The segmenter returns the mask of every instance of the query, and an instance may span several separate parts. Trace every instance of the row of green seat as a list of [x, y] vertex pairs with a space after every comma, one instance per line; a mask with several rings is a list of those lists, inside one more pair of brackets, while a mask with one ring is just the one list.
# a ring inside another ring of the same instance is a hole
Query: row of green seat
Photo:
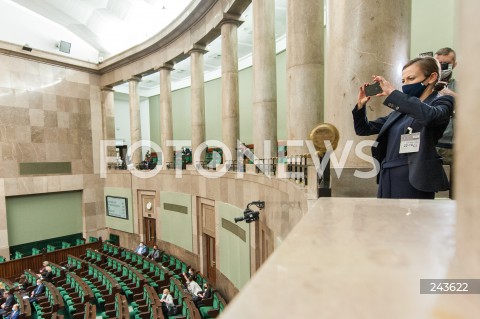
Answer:
[[112, 301], [114, 295], [120, 291], [120, 286], [117, 280], [112, 277], [107, 271], [93, 264], [88, 264], [88, 270], [86, 275], [81, 279], [89, 285], [93, 292], [99, 306], [102, 307], [107, 303]]
[[59, 291], [65, 301], [66, 305], [66, 310], [72, 315], [83, 310], [83, 304], [84, 305], [92, 300], [94, 296], [92, 291], [90, 287], [76, 274], [71, 272], [66, 272], [66, 283], [62, 287], [58, 287]]
[[[138, 292], [146, 281], [145, 277], [137, 270], [135, 268], [129, 267], [129, 265], [122, 261], [112, 257], [107, 256], [100, 252], [89, 249], [87, 249], [86, 254], [86, 258], [89, 258], [89, 261], [93, 262], [100, 266], [102, 266], [110, 272], [113, 278], [117, 279], [123, 291], [130, 301], [134, 293]], [[107, 257], [112, 258], [110, 265], [108, 264]]]
[[[54, 244], [49, 244], [45, 245], [43, 249], [45, 249], [47, 253], [55, 251], [57, 249], [64, 249], [72, 247], [72, 243], [65, 241], [61, 241]], [[13, 253], [13, 259], [17, 260], [30, 255], [24, 248], [23, 252], [18, 250]], [[31, 255], [38, 255], [42, 253], [42, 249], [37, 247], [31, 247]], [[75, 244], [76, 246], [85, 244], [85, 239], [81, 238], [75, 238]], [[96, 242], [100, 239], [92, 236], [89, 239], [89, 243]], [[0, 256], [0, 262], [4, 262], [5, 258]]]
[[[104, 243], [102, 252], [106, 254], [120, 259], [124, 261], [133, 267], [143, 272], [152, 273], [156, 276], [159, 276], [161, 281], [166, 279], [164, 267], [169, 271], [171, 271], [177, 279], [181, 280], [181, 273], [187, 272], [188, 268], [187, 264], [178, 259], [173, 256], [163, 255], [171, 259], [167, 266], [158, 264], [157, 262], [140, 255], [129, 249], [116, 247], [107, 243]], [[164, 261], [169, 259], [163, 259], [162, 262]]]
[[162, 265], [175, 274], [174, 276], [179, 280], [182, 280], [182, 273], [186, 273], [188, 270], [188, 265], [184, 262], [172, 255], [169, 255], [164, 253], [162, 256], [162, 262], [161, 260]]
[[[199, 310], [202, 318], [206, 319], [210, 318], [214, 318], [220, 314], [224, 309], [226, 305], [226, 302], [223, 298], [217, 291], [213, 291], [212, 296], [209, 300], [203, 300], [199, 307]], [[163, 254], [162, 258], [162, 262], [164, 266], [175, 273], [176, 273], [175, 278], [180, 280], [180, 274], [186, 272], [186, 264], [174, 256], [166, 254]], [[209, 281], [199, 273], [197, 273], [195, 280], [202, 288], [204, 284]]]
[[188, 293], [184, 294], [184, 289], [183, 291], [182, 285], [178, 279], [171, 277], [170, 282], [169, 289], [170, 293], [176, 302], [175, 303], [177, 306], [177, 315], [173, 316], [169, 316], [169, 319], [178, 318], [193, 319], [201, 317], [199, 311], [194, 305], [190, 294]]
[[63, 312], [64, 306], [64, 302], [62, 296], [57, 288], [52, 284], [48, 282], [44, 282], [45, 290], [44, 296], [40, 297], [37, 297], [37, 301], [33, 304], [36, 311], [36, 317], [49, 318], [56, 313]]
[[[106, 267], [110, 269], [119, 269], [118, 263], [119, 264], [123, 265], [122, 271], [131, 267], [137, 271], [142, 275], [142, 279], [148, 284], [155, 288], [159, 287], [156, 281], [158, 280], [161, 281], [165, 279], [165, 275], [164, 272], [156, 272], [153, 274], [158, 275], [157, 280], [145, 273], [144, 274], [143, 268], [139, 267], [133, 267], [125, 262], [117, 259], [113, 257], [107, 256], [106, 258], [107, 262], [107, 266]], [[145, 265], [147, 266], [149, 267], [149, 265]]]
[[97, 263], [102, 263], [103, 261], [103, 255], [97, 251], [89, 248], [87, 248], [85, 256], [82, 256], [80, 257], [87, 261]]
[[122, 318], [127, 319], [131, 316], [129, 314], [128, 303], [125, 296], [120, 294], [122, 287], [117, 280], [118, 277], [108, 271], [99, 267], [91, 262], [103, 262], [103, 256], [96, 251], [88, 249], [84, 257], [88, 257], [90, 262], [86, 260], [72, 256], [68, 256], [67, 262], [73, 271], [77, 272], [83, 276], [82, 280], [91, 288], [98, 305], [105, 310], [101, 314], [103, 318]]
[[68, 255], [67, 258], [67, 263], [68, 267], [75, 269], [81, 269], [82, 267], [82, 265], [85, 261], [77, 257], [70, 255]]
[[[154, 312], [161, 312], [161, 304], [160, 299], [157, 293], [154, 288], [150, 286], [145, 284], [143, 288], [143, 294], [138, 294], [134, 296], [134, 299], [131, 305], [133, 309], [133, 315], [135, 319], [151, 319]], [[156, 313], [153, 318], [163, 318], [163, 314], [159, 317], [160, 314]]]
[[226, 305], [226, 303], [224, 299], [220, 295], [217, 291], [214, 291], [213, 294], [212, 298], [209, 300], [202, 300], [202, 301], [199, 305], [199, 310], [202, 318], [205, 319], [211, 318], [215, 318], [221, 313], [222, 313]]
[[125, 296], [120, 294], [121, 293], [116, 293], [115, 296], [114, 302], [105, 305], [105, 309], [103, 313], [102, 314], [102, 318], [105, 319], [115, 318], [118, 319], [130, 319], [129, 305]]
[[[132, 251], [125, 248], [116, 247], [107, 243], [104, 243], [102, 250], [107, 253], [113, 254], [118, 256], [127, 262], [131, 266], [137, 269], [145, 271], [148, 264], [148, 271], [156, 270], [165, 273], [165, 268], [172, 273], [174, 278], [181, 281], [184, 278], [180, 275], [187, 272], [188, 265], [174, 256], [163, 253], [161, 261], [162, 263], [162, 267], [156, 262], [145, 257], [139, 255]], [[217, 291], [213, 291], [212, 296], [209, 300], [202, 301], [202, 302], [199, 308], [202, 318], [213, 318], [223, 311], [226, 305], [225, 301], [221, 295]], [[196, 278], [197, 283], [202, 287], [205, 282], [209, 282], [199, 273], [197, 273]], [[160, 295], [163, 291], [159, 291]]]
[[[39, 299], [37, 303], [34, 303], [34, 307], [36, 311], [37, 318], [49, 318], [55, 315], [57, 317], [61, 317], [61, 314], [56, 315], [59, 311], [63, 311], [64, 305], [63, 297], [58, 288], [52, 284], [48, 282], [44, 282], [45, 290], [45, 296], [46, 300], [42, 300]], [[38, 278], [36, 274], [31, 270], [25, 270], [24, 273], [26, 279], [30, 284], [31, 286], [35, 286]], [[52, 268], [52, 272], [53, 274], [53, 269], [57, 270], [58, 265], [51, 263], [49, 264]]]

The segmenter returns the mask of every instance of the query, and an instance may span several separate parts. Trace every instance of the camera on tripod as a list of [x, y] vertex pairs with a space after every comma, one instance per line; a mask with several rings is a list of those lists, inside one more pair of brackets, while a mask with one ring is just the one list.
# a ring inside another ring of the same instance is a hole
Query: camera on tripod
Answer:
[[244, 222], [249, 223], [259, 220], [259, 216], [260, 212], [259, 211], [255, 211], [250, 208], [251, 204], [257, 206], [260, 210], [264, 208], [265, 206], [265, 202], [263, 201], [255, 201], [250, 203], [249, 203], [244, 211], [244, 215], [243, 216], [234, 218], [235, 223], [242, 221], [246, 221]]

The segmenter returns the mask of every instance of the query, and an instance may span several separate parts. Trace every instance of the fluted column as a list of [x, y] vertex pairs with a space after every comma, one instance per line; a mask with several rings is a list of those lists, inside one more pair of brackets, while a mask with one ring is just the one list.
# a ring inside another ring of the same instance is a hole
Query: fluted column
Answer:
[[[275, 0], [254, 0], [253, 3], [253, 123], [253, 129], [254, 151], [257, 158], [273, 157], [277, 157], [277, 115], [276, 70], [275, 33]], [[264, 141], [270, 141], [270, 149], [264, 149]]]
[[[141, 79], [140, 77], [134, 75], [129, 81], [129, 94], [130, 116], [130, 146], [141, 140], [141, 131], [140, 108], [140, 100], [138, 90], [138, 85]], [[140, 147], [133, 153], [131, 153], [130, 157], [131, 163], [136, 164], [140, 163], [142, 160], [142, 152]]]
[[[102, 99], [103, 133], [103, 139], [108, 141], [115, 140], [116, 136], [115, 135], [115, 125], [114, 102], [114, 90], [110, 87], [105, 87], [101, 89], [102, 95]], [[116, 151], [115, 146], [108, 146], [106, 154], [109, 157], [116, 157]]]
[[[191, 132], [192, 154], [195, 154], [195, 151], [200, 144], [204, 142], [206, 138], [205, 123], [205, 97], [204, 74], [204, 54], [207, 52], [204, 46], [200, 45], [194, 45], [194, 47], [189, 51], [191, 59]], [[202, 161], [204, 160], [204, 151], [199, 158], [194, 160]]]
[[221, 62], [222, 84], [222, 142], [228, 147], [233, 156], [236, 151], [236, 144], [239, 137], [239, 95], [238, 72], [238, 54], [237, 29], [240, 23], [237, 17], [226, 16], [221, 23], [221, 31], [222, 53]]
[[[323, 85], [324, 57], [324, 25], [323, 21], [324, 9], [323, 1], [313, 0], [288, 0], [287, 15], [287, 135], [289, 140], [307, 140], [311, 130], [323, 120], [323, 109], [324, 89]], [[307, 147], [288, 147], [288, 155], [293, 155], [307, 153]]]
[[[356, 103], [359, 88], [363, 82], [371, 82], [372, 75], [382, 75], [395, 84], [397, 88], [401, 88], [401, 68], [408, 60], [410, 48], [411, 10], [411, 0], [387, 1], [365, 0], [328, 0], [327, 5], [328, 17], [326, 31], [326, 42], [327, 51], [326, 76], [325, 121], [333, 124], [339, 129], [340, 137], [337, 152], [337, 158], [341, 155], [347, 141], [353, 140], [355, 145], [367, 137], [357, 137], [354, 131], [353, 122], [351, 111]], [[374, 119], [392, 112], [389, 108], [382, 106], [383, 99], [373, 97], [367, 105], [367, 115], [369, 119]], [[346, 166], [351, 167], [372, 167], [370, 163], [357, 157], [352, 148]], [[363, 152], [369, 152], [368, 146]]]
[[172, 146], [167, 146], [167, 141], [173, 140], [172, 104], [171, 77], [171, 72], [173, 69], [173, 63], [165, 63], [159, 68], [160, 78], [160, 139], [161, 147], [163, 152], [163, 156], [162, 163], [171, 162], [173, 161], [173, 151]]

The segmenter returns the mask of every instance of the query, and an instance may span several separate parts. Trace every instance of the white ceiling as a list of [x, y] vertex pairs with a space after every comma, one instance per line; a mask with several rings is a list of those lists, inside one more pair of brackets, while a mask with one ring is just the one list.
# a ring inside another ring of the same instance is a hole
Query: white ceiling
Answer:
[[[27, 44], [36, 49], [58, 53], [58, 41], [63, 40], [72, 43], [72, 49], [68, 56], [96, 63], [100, 57], [104, 59], [119, 53], [147, 40], [158, 33], [182, 13], [195, 0], [0, 0], [0, 39], [22, 45]], [[241, 15], [244, 22], [238, 29], [238, 53], [240, 69], [251, 66], [253, 36], [252, 23], [252, 5]], [[221, 38], [219, 37], [208, 45], [204, 60], [205, 77], [207, 81], [220, 76], [221, 56]], [[277, 52], [285, 50], [286, 18], [286, 0], [275, 0]], [[190, 57], [176, 64], [171, 74], [173, 90], [190, 85]], [[139, 85], [140, 96], [150, 96], [159, 94], [159, 74], [155, 73], [143, 78]], [[128, 93], [128, 85], [123, 84], [115, 87], [115, 91]]]
[[32, 12], [39, 15], [65, 28], [83, 40], [98, 51], [99, 56], [107, 58], [145, 41], [159, 32], [181, 13], [193, 0], [85, 0], [84, 0], [10, 0]]
[[[252, 66], [253, 38], [253, 22], [252, 5], [250, 5], [242, 15], [241, 19], [244, 21], [238, 30], [238, 46], [239, 70]], [[219, 37], [209, 44], [207, 48], [208, 52], [204, 55], [204, 64], [205, 80], [208, 81], [220, 77], [221, 73], [221, 37]], [[278, 52], [285, 50], [286, 44], [286, 5], [287, 0], [275, 0], [275, 30], [277, 43], [276, 50]], [[174, 69], [171, 73], [172, 90], [190, 86], [190, 58], [188, 58], [174, 65]], [[148, 97], [159, 94], [159, 73], [153, 73], [142, 78], [142, 80], [139, 84], [139, 89], [140, 95]], [[114, 87], [115, 91], [128, 94], [128, 84], [127, 83]]]

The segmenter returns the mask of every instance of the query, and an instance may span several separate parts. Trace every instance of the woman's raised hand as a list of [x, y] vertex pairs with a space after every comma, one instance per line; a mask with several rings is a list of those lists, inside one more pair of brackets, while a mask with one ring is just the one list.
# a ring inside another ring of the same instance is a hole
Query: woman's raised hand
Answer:
[[359, 109], [363, 108], [368, 101], [369, 101], [370, 97], [367, 97], [365, 93], [365, 88], [368, 84], [369, 83], [364, 83], [361, 87], [360, 85], [357, 101], [357, 108]]
[[372, 77], [374, 82], [378, 82], [383, 91], [383, 92], [376, 95], [377, 96], [387, 96], [391, 94], [395, 89], [395, 87], [389, 82], [386, 79], [381, 76], [373, 75]]

